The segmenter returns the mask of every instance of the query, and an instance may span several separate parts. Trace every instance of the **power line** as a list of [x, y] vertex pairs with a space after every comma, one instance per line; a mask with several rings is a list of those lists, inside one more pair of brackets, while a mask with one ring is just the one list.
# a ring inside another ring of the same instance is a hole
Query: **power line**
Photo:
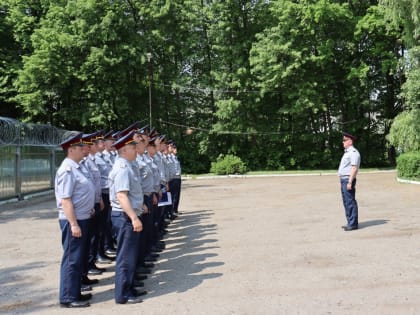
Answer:
[[[216, 130], [198, 127], [166, 121], [160, 118], [159, 121], [160, 123], [177, 127], [189, 130], [192, 132], [196, 131], [205, 132], [210, 134], [229, 135], [259, 135], [263, 136], [276, 135], [283, 135], [293, 133], [293, 131], [272, 132], [245, 131], [238, 131], [220, 130]], [[336, 122], [337, 125], [346, 125], [346, 124], [354, 122], [355, 121], [348, 121], [346, 122]], [[294, 130], [295, 133], [297, 131], [295, 130]]]
[[243, 94], [247, 93], [252, 94], [257, 94], [261, 93], [261, 91], [253, 90], [220, 90], [207, 87], [206, 88], [196, 87], [190, 87], [175, 85], [171, 85], [160, 83], [155, 83], [156, 86], [168, 87], [172, 89], [179, 89], [181, 92], [186, 91], [193, 91], [200, 92], [207, 95], [210, 95], [210, 93], [229, 94]]
[[255, 131], [255, 132], [227, 131], [220, 131], [209, 129], [199, 127], [195, 127], [190, 125], [186, 125], [165, 121], [159, 118], [159, 122], [165, 124], [170, 125], [189, 130], [196, 131], [205, 132], [214, 134], [231, 135], [281, 135], [286, 133], [288, 132], [259, 132]]

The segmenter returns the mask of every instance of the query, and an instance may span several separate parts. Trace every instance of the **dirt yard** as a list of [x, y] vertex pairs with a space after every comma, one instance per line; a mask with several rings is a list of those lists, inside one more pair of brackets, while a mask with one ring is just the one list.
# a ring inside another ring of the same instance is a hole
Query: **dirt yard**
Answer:
[[58, 301], [59, 267], [62, 252], [55, 203], [52, 198], [38, 198], [15, 204], [0, 205], [0, 314], [177, 314], [182, 315], [191, 314], [381, 314], [420, 314], [420, 185], [398, 183], [394, 172], [360, 173], [358, 177], [357, 196], [359, 204], [359, 230], [345, 233], [341, 228], [345, 221], [337, 176], [330, 175], [200, 179], [184, 180], [180, 210], [184, 213], [170, 225], [166, 240], [167, 248], [161, 255], [152, 275], [145, 282], [145, 287], [149, 292], [143, 303], [134, 305], [116, 305], [113, 298], [114, 265], [100, 265], [109, 271], [98, 277], [100, 283], [94, 286], [90, 309], [60, 309]]

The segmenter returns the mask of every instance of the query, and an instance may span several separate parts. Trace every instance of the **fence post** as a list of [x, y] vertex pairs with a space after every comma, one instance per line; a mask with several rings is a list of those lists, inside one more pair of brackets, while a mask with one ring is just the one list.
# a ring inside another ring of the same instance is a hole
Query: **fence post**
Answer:
[[54, 147], [52, 148], [50, 148], [50, 188], [54, 188], [55, 171], [56, 167], [55, 163], [56, 159], [56, 156]]
[[19, 200], [23, 200], [22, 189], [22, 176], [21, 161], [21, 157], [22, 149], [21, 145], [17, 145], [16, 147], [15, 162], [15, 194], [18, 199]]

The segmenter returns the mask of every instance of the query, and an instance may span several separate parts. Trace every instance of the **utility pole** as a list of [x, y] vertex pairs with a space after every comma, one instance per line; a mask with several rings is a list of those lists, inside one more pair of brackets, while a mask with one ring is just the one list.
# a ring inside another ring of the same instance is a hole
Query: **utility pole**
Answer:
[[152, 83], [153, 75], [152, 70], [152, 62], [151, 64], [152, 59], [152, 55], [151, 53], [147, 53], [148, 69], [149, 96], [149, 128], [152, 128]]

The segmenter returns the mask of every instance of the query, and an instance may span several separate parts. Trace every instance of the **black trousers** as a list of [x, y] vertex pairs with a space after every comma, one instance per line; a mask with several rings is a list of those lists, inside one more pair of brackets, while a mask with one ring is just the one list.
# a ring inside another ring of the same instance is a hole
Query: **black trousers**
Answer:
[[172, 205], [171, 214], [175, 214], [178, 213], [178, 207], [180, 199], [181, 189], [181, 178], [175, 178], [169, 181], [169, 185], [170, 191], [172, 195]]

